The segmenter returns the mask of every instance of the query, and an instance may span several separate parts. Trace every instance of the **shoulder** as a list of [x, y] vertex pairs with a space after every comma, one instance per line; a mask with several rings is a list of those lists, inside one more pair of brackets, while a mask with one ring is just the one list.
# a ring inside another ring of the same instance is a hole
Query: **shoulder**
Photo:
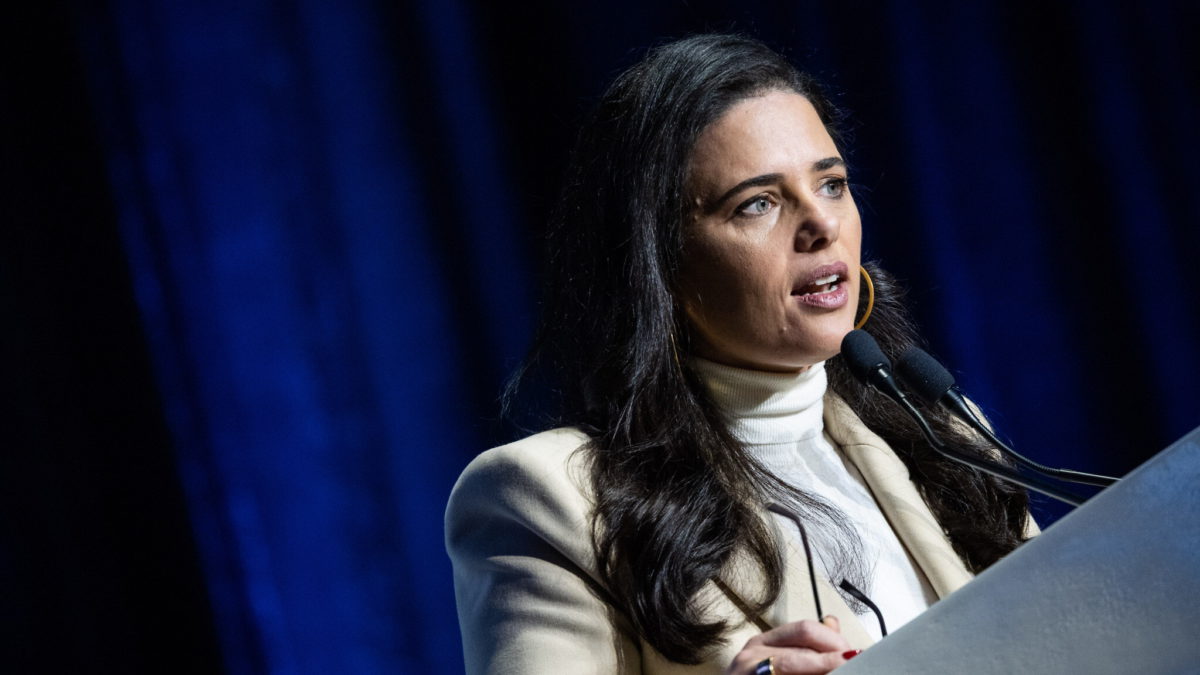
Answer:
[[591, 440], [585, 433], [575, 427], [563, 427], [542, 432], [486, 451], [477, 456], [465, 469], [462, 476], [468, 478], [480, 473], [501, 472], [519, 470], [534, 470], [551, 467], [568, 460], [570, 455]]
[[518, 531], [533, 535], [540, 540], [560, 547], [588, 538], [579, 536], [590, 528], [591, 499], [584, 447], [591, 439], [576, 428], [560, 428], [544, 432], [483, 452], [465, 468], [452, 490], [445, 515], [446, 543], [452, 557], [473, 548], [473, 543], [490, 542], [494, 544], [498, 533]]
[[490, 502], [515, 506], [548, 491], [563, 489], [583, 490], [586, 484], [584, 467], [585, 459], [580, 451], [590, 440], [586, 434], [576, 428], [559, 428], [543, 432], [481, 453], [464, 469], [452, 491], [450, 501], [451, 508], [462, 502], [486, 495]]

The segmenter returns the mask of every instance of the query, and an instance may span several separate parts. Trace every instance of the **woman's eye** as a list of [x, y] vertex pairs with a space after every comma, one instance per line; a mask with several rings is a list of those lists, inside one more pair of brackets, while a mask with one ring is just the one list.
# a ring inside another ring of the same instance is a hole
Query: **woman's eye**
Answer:
[[769, 212], [774, 205], [770, 198], [764, 195], [755, 197], [739, 206], [737, 211], [738, 215], [751, 216], [760, 216]]
[[821, 184], [819, 190], [824, 196], [831, 197], [840, 197], [848, 190], [848, 180], [845, 178], [832, 178]]

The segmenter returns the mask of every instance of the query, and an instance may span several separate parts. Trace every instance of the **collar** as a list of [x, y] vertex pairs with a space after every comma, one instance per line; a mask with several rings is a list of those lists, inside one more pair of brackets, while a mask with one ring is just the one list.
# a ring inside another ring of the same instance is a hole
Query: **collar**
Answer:
[[735, 438], [747, 445], [757, 445], [794, 442], [819, 435], [822, 430], [823, 399], [827, 386], [827, 378], [823, 361], [799, 373], [773, 373], [732, 367], [699, 358], [694, 358], [689, 362], [705, 385], [712, 399], [726, 415], [729, 427]]

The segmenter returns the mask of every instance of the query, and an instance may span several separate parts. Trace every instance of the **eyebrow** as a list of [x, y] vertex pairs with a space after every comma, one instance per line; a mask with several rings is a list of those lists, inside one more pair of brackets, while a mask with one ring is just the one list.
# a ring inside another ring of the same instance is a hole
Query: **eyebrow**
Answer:
[[[716, 210], [737, 193], [751, 187], [759, 187], [773, 184], [783, 180], [783, 174], [777, 173], [770, 173], [746, 179], [733, 186], [717, 199], [708, 205], [708, 210]], [[826, 171], [836, 166], [847, 167], [846, 162], [842, 158], [834, 156], [814, 161], [810, 169], [815, 172]]]
[[836, 166], [847, 167], [846, 163], [842, 158], [834, 156], [819, 160], [813, 163], [812, 170], [818, 172], [830, 169]]

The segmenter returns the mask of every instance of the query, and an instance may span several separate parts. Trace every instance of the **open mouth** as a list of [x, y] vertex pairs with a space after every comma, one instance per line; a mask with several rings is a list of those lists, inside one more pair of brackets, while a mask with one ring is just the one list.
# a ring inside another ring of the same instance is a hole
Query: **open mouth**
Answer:
[[815, 295], [837, 291], [843, 280], [843, 276], [837, 272], [814, 280], [808, 284], [798, 289], [793, 291], [792, 295], [801, 296]]
[[791, 293], [794, 303], [819, 310], [835, 310], [848, 305], [850, 298], [850, 288], [849, 267], [846, 263], [838, 261], [821, 265], [813, 269], [804, 277], [797, 279]]

